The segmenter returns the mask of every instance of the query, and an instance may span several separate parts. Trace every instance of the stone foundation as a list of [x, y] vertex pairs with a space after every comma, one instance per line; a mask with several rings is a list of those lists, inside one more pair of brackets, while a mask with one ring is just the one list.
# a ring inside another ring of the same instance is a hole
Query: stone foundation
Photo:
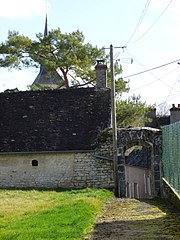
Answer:
[[113, 163], [110, 161], [94, 158], [90, 152], [85, 153], [43, 153], [9, 154], [0, 154], [0, 188], [59, 188], [73, 189], [80, 188], [88, 187], [105, 188], [113, 188]]

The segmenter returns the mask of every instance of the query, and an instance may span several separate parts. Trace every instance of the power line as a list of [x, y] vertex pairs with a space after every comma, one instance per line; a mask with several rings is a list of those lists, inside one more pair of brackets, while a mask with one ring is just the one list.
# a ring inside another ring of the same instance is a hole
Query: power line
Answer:
[[138, 30], [140, 25], [141, 24], [146, 13], [150, 4], [151, 0], [147, 0], [147, 1], [145, 5], [141, 15], [134, 30], [126, 44], [127, 45], [131, 40], [135, 34]]
[[160, 78], [155, 77], [155, 75], [152, 76], [156, 78], [157, 79], [149, 83], [145, 84], [144, 85], [129, 91], [130, 92], [134, 92], [140, 89], [151, 85], [157, 82], [157, 81], [161, 81], [162, 82], [167, 86], [172, 89], [172, 87], [164, 83], [161, 79], [165, 77], [176, 70], [178, 70], [176, 69], [180, 67], [177, 67], [175, 68], [164, 75]]
[[123, 79], [135, 76], [145, 73], [150, 71], [155, 70], [159, 68], [161, 68], [174, 63], [180, 61], [180, 59], [176, 59], [178, 60], [175, 60], [171, 62], [158, 66], [144, 71], [140, 72], [127, 76], [123, 77]]
[[[160, 81], [169, 88], [170, 88], [170, 91], [168, 95], [164, 96], [165, 99], [166, 100], [157, 105], [160, 106], [162, 106], [166, 104], [168, 100], [172, 100], [173, 99], [177, 96], [179, 96], [180, 92], [180, 91], [175, 88], [176, 85], [179, 80], [180, 76], [180, 74], [178, 74], [177, 78], [176, 76], [176, 80], [172, 87], [168, 83], [167, 85], [164, 81], [160, 80], [165, 77], [179, 68], [179, 66], [176, 66], [176, 67], [159, 78], [155, 75], [153, 73], [149, 72], [152, 76], [156, 78], [156, 80], [151, 82], [151, 83], [146, 84], [133, 90], [130, 90], [129, 93], [136, 91], [137, 91], [137, 90], [150, 85], [156, 83], [154, 82]], [[132, 56], [134, 60], [138, 62], [137, 63], [145, 69], [146, 69], [144, 65], [137, 60], [135, 56], [133, 56], [126, 48], [126, 51], [131, 58]], [[172, 95], [173, 90], [174, 91], [178, 92], [177, 93]], [[175, 62], [174, 60], [173, 62]], [[169, 64], [171, 64], [170, 62]]]
[[175, 88], [176, 85], [179, 79], [180, 75], [179, 73], [178, 76], [176, 79], [176, 80], [173, 85], [167, 97], [166, 98], [165, 102], [167, 102], [168, 98], [172, 95], [171, 94]]
[[159, 16], [154, 22], [144, 33], [145, 34], [143, 34], [137, 39], [131, 44], [134, 44], [135, 43], [145, 36], [151, 29], [158, 21], [160, 18], [168, 8], [172, 2], [172, 0], [170, 0], [170, 1], [162, 12]]
[[[170, 85], [161, 80], [163, 78], [169, 74], [174, 71], [178, 68], [179, 68], [179, 66], [177, 67], [164, 75], [160, 78], [158, 78], [155, 74], [150, 71], [149, 74], [153, 76], [156, 80], [148, 84], [144, 85], [144, 86], [153, 84], [154, 83], [157, 81], [160, 81], [169, 88], [172, 88]], [[126, 48], [126, 51], [130, 57], [131, 57], [142, 67], [146, 70], [147, 69], [143, 64], [139, 62], [135, 56], [133, 56]]]
[[[178, 97], [180, 93], [180, 92], [171, 96], [173, 97], [169, 99], [169, 101]], [[165, 105], [167, 103], [167, 99], [166, 101], [159, 103], [158, 106]]]

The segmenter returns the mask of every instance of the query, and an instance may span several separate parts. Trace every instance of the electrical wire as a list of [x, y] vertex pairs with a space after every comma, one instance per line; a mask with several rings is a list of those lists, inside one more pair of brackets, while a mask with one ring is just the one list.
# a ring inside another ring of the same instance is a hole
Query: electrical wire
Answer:
[[[157, 81], [161, 81], [162, 82], [167, 86], [167, 84], [164, 83], [161, 79], [165, 77], [176, 70], [178, 70], [176, 69], [180, 67], [177, 67], [175, 68], [164, 75], [160, 78], [157, 78], [156, 76], [156, 80], [153, 81], [149, 83], [143, 85], [139, 87], [129, 91], [129, 93], [132, 92], [134, 92], [138, 90], [151, 85], [157, 82]], [[171, 88], [172, 88], [172, 87], [168, 85], [168, 87]], [[155, 77], [154, 74], [153, 76]]]
[[[160, 103], [158, 103], [160, 104], [158, 105], [163, 104], [167, 102], [166, 97], [167, 99], [167, 94], [163, 96], [159, 96], [157, 99], [157, 100], [161, 100], [163, 102]], [[175, 94], [171, 94], [171, 98], [175, 98], [175, 97], [179, 96], [180, 92], [179, 92]], [[164, 100], [163, 101], [163, 99], [164, 99]]]
[[[149, 70], [149, 74], [153, 76], [156, 80], [152, 82], [152, 84], [158, 81], [160, 81], [169, 88], [173, 88], [168, 84], [166, 83], [161, 80], [163, 78], [169, 74], [174, 71], [178, 68], [179, 68], [179, 66], [177, 67], [164, 75], [160, 78], [158, 78], [155, 74], [150, 71]], [[139, 65], [145, 69], [145, 72], [147, 68], [141, 63], [139, 62], [135, 56], [134, 56], [126, 49], [127, 54], [136, 61]], [[151, 83], [149, 84], [145, 84], [147, 85], [151, 85]]]
[[165, 64], [159, 65], [161, 66], [154, 67], [150, 69], [136, 73], [128, 76], [123, 77], [123, 79], [136, 76], [141, 74], [155, 70], [166, 66], [177, 62], [180, 61], [180, 59], [176, 59], [178, 60], [175, 60], [171, 62]]
[[[173, 99], [174, 99], [179, 96], [180, 92], [174, 95], [171, 96], [173, 97], [169, 99], [169, 101]], [[163, 102], [158, 104], [158, 106], [164, 105], [168, 102], [166, 101], [168, 100], [164, 101]]]
[[167, 97], [166, 98], [165, 102], [167, 102], [168, 98], [172, 95], [171, 94], [173, 91], [179, 79], [180, 75], [179, 73], [178, 76], [176, 79], [176, 80], [173, 85]]
[[[175, 87], [177, 83], [180, 79], [180, 75], [178, 72], [178, 75], [174, 84], [172, 85], [174, 86], [171, 86], [162, 81], [161, 79], [165, 77], [179, 68], [179, 66], [176, 66], [176, 67], [167, 73], [165, 74], [160, 78], [156, 77], [153, 73], [149, 72], [152, 76], [156, 78], [156, 80], [150, 83], [144, 85], [133, 90], [130, 90], [129, 93], [136, 91], [137, 91], [137, 90], [150, 85], [158, 81], [160, 81], [165, 85], [171, 89], [168, 95], [167, 97], [167, 95], [163, 97], [160, 97], [162, 98], [160, 99], [165, 98], [165, 101], [161, 102], [163, 103], [158, 104], [159, 108], [160, 106], [162, 107], [166, 105], [168, 101], [169, 101], [175, 98], [180, 95], [180, 91], [176, 89], [175, 88]], [[131, 58], [132, 56], [134, 60], [141, 66], [145, 69], [145, 66], [141, 63], [126, 49], [126, 51]], [[173, 90], [174, 91], [178, 92], [177, 93], [172, 95]]]
[[145, 36], [152, 28], [158, 21], [160, 18], [165, 12], [169, 7], [173, 0], [170, 0], [170, 1], [162, 12], [154, 22], [144, 33], [145, 34], [143, 34], [137, 39], [132, 43], [131, 44], [131, 45], [134, 44]]
[[147, 11], [150, 4], [151, 0], [147, 0], [141, 15], [138, 21], [134, 30], [126, 44], [127, 45], [131, 40], [134, 36], [138, 30], [140, 26]]

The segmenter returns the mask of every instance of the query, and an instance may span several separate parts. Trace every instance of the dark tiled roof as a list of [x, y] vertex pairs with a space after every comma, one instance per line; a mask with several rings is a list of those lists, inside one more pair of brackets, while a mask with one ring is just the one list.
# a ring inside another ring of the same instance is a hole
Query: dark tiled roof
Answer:
[[39, 74], [37, 76], [32, 85], [37, 85], [52, 86], [52, 87], [54, 86], [58, 87], [58, 86], [62, 85], [63, 81], [60, 75], [56, 72], [52, 73], [48, 73], [44, 68], [45, 67], [41, 66]]
[[[63, 81], [60, 75], [55, 71], [52, 73], [48, 73], [42, 64], [40, 67], [40, 71], [33, 83], [32, 85], [39, 85], [48, 86], [53, 88], [57, 88], [57, 87], [61, 86]], [[48, 30], [47, 17], [47, 13], [46, 15], [45, 24], [44, 33], [44, 37], [48, 36]]]
[[27, 152], [50, 151], [88, 150], [93, 149], [94, 145], [99, 134], [110, 125], [110, 89], [98, 90], [94, 88], [82, 88], [80, 89], [68, 89], [39, 91], [31, 91], [11, 93], [0, 93], [0, 152]]

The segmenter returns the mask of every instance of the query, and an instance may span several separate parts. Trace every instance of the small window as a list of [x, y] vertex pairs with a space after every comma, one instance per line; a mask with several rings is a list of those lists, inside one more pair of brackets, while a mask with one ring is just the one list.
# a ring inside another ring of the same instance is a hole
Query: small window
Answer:
[[38, 166], [38, 161], [36, 160], [32, 160], [32, 166]]

